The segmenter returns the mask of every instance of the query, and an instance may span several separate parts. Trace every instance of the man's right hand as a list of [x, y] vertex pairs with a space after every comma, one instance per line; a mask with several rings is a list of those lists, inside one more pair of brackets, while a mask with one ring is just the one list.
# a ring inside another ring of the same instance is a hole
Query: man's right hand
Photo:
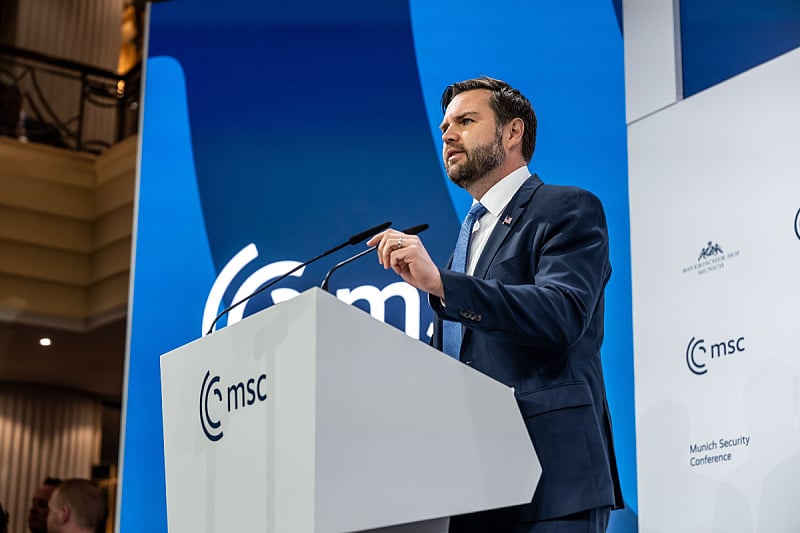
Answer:
[[440, 298], [444, 297], [441, 277], [438, 268], [433, 261], [418, 236], [405, 234], [394, 229], [390, 229], [371, 238], [366, 244], [370, 246], [378, 246], [377, 251], [379, 262], [386, 268], [391, 268], [409, 284], [417, 288]]

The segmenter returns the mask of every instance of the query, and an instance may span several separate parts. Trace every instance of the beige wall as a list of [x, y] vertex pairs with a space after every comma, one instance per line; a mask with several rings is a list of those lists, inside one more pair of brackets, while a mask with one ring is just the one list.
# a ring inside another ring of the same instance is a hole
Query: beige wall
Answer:
[[0, 138], [0, 320], [55, 326], [83, 331], [125, 314], [127, 305], [137, 137], [131, 137], [100, 155], [96, 156]]

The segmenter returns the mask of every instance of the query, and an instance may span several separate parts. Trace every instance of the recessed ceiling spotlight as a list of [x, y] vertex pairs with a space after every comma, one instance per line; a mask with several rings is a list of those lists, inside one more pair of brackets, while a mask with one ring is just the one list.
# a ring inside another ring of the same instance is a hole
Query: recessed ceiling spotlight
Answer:
[[47, 337], [44, 337], [39, 339], [39, 344], [42, 346], [50, 346], [52, 343], [51, 339]]

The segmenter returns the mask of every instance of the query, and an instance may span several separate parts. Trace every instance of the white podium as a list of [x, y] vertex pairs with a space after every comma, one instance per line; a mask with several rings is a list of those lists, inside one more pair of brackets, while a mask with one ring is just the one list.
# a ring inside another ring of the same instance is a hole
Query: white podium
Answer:
[[511, 389], [316, 288], [168, 353], [161, 357], [162, 397], [168, 524], [170, 533], [238, 532], [315, 533], [364, 531], [434, 533], [447, 532], [448, 516], [530, 502], [541, 470]]

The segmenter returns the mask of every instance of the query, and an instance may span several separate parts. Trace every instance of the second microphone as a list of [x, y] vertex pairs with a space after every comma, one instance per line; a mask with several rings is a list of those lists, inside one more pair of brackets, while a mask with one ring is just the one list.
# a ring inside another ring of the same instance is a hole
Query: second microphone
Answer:
[[[328, 291], [329, 280], [333, 272], [345, 265], [376, 250], [378, 246], [373, 246], [337, 264], [328, 271], [320, 286], [323, 290]], [[420, 224], [400, 231], [409, 235], [416, 235], [428, 229], [429, 225], [427, 224]]]

